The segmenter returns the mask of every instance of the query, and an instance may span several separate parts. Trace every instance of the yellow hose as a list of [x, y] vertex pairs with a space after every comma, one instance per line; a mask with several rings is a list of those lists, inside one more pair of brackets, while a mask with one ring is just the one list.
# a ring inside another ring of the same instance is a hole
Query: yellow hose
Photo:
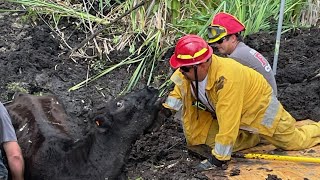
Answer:
[[320, 158], [312, 157], [305, 157], [293, 156], [277, 155], [259, 154], [250, 154], [252, 153], [245, 154], [239, 153], [235, 153], [231, 156], [234, 157], [239, 158], [256, 159], [274, 160], [287, 161], [303, 162], [316, 163], [320, 163]]

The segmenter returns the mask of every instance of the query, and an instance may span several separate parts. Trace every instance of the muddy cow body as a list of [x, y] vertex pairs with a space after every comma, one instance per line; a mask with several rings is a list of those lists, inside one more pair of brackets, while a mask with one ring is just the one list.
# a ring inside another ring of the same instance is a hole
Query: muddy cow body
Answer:
[[160, 104], [157, 100], [157, 90], [146, 88], [137, 92], [133, 92], [129, 94], [110, 101], [101, 108], [94, 111], [89, 122], [90, 125], [88, 129], [84, 130], [80, 128], [74, 123], [68, 119], [63, 107], [54, 96], [35, 96], [24, 94], [17, 95], [12, 103], [6, 106], [10, 115], [11, 115], [18, 139], [20, 145], [22, 149], [26, 165], [26, 179], [38, 180], [87, 179], [119, 179], [121, 171], [130, 151], [132, 145], [138, 136], [151, 126], [156, 120]]

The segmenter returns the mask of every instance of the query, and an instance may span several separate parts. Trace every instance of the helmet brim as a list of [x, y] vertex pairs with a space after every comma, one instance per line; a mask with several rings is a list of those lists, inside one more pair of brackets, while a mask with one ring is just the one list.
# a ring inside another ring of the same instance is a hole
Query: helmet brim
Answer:
[[208, 48], [209, 51], [205, 57], [200, 61], [188, 61], [177, 58], [175, 54], [172, 55], [169, 62], [170, 62], [170, 66], [175, 69], [176, 69], [183, 66], [187, 66], [199, 64], [205, 62], [211, 57], [213, 53], [213, 50], [209, 45]]
[[214, 43], [218, 41], [222, 38], [228, 35], [225, 33], [222, 34], [217, 37], [218, 38], [210, 39], [206, 42], [210, 44], [213, 43]]
[[223, 26], [217, 25], [212, 25], [207, 28], [208, 36], [209, 40], [206, 42], [210, 43], [214, 43], [218, 41], [222, 38], [228, 35], [227, 32], [227, 31]]

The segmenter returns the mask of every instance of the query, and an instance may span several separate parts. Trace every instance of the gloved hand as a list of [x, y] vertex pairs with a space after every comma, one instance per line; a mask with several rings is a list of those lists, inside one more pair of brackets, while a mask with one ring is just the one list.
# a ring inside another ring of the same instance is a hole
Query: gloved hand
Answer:
[[227, 161], [222, 161], [217, 159], [215, 156], [211, 155], [209, 158], [203, 161], [195, 167], [198, 171], [202, 171], [218, 168], [226, 169], [227, 167]]

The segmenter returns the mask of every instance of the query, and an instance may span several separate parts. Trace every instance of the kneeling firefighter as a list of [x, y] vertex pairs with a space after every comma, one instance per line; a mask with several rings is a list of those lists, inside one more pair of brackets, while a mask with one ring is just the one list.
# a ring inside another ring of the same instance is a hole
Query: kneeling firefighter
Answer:
[[315, 123], [296, 128], [295, 125], [295, 120], [283, 107], [272, 90], [271, 86], [261, 74], [254, 70], [228, 58], [225, 58], [214, 55], [212, 48], [208, 45], [204, 39], [196, 35], [187, 35], [178, 40], [174, 53], [170, 59], [170, 64], [172, 68], [177, 69], [170, 78], [175, 84], [173, 91], [171, 91], [165, 102], [164, 107], [177, 111], [182, 108], [182, 123], [187, 144], [187, 146], [194, 146], [202, 144], [206, 144], [212, 148], [211, 156], [207, 160], [202, 162], [198, 167], [204, 170], [213, 166], [221, 166], [231, 159], [232, 152], [252, 147], [258, 144], [261, 136], [262, 137], [277, 147], [286, 150], [298, 150], [308, 148], [320, 143], [320, 123]]

